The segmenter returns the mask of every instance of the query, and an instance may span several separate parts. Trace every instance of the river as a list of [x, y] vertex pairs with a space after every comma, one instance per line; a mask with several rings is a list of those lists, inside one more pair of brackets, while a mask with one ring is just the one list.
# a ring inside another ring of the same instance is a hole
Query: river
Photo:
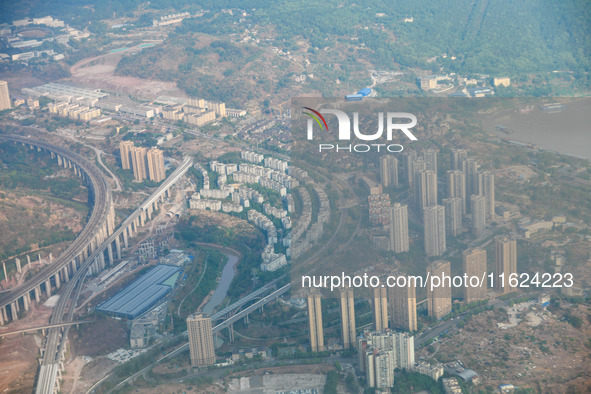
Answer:
[[236, 274], [235, 267], [239, 259], [237, 255], [231, 254], [224, 252], [224, 255], [227, 256], [227, 261], [223, 268], [220, 281], [213, 295], [203, 308], [203, 312], [207, 315], [211, 315], [215, 309], [221, 304], [226, 297], [230, 286]]
[[[591, 98], [574, 99], [570, 98], [557, 98], [553, 101], [565, 104], [564, 108], [556, 111], [542, 111], [537, 104], [532, 111], [521, 113], [514, 110], [507, 110], [499, 112], [484, 120], [483, 125], [486, 130], [507, 139], [535, 144], [544, 149], [591, 160]], [[511, 134], [506, 134], [496, 130], [496, 125], [501, 125], [515, 131]]]

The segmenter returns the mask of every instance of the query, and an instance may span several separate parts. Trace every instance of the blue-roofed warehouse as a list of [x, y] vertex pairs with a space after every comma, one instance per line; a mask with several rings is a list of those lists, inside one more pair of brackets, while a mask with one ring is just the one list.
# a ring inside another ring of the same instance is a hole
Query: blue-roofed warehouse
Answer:
[[156, 266], [143, 275], [114, 296], [97, 307], [96, 309], [105, 313], [130, 319], [133, 319], [147, 311], [166, 296], [172, 289], [179, 273], [179, 267], [161, 264]]

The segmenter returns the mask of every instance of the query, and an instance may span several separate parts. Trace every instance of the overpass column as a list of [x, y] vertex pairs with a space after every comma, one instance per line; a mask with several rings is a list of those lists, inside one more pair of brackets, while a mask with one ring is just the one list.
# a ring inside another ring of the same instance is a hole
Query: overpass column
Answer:
[[45, 285], [47, 296], [50, 297], [51, 295], [51, 286], [50, 279], [48, 279], [45, 281]]
[[40, 295], [41, 291], [40, 286], [39, 286], [34, 289], [34, 295], [36, 303], [38, 304], [40, 300]]
[[141, 211], [140, 216], [139, 214], [140, 225], [143, 226], [145, 225], [145, 213], [146, 215], [145, 211]]
[[151, 219], [152, 218], [153, 210], [152, 204], [150, 204], [149, 206], [148, 204], [147, 211], [148, 219]]
[[119, 236], [116, 236], [115, 239], [116, 250], [117, 258], [120, 259], [121, 259], [121, 246]]
[[230, 324], [228, 328], [229, 332], [229, 339], [232, 344], [234, 341], [234, 333], [233, 324]]
[[5, 324], [4, 317], [4, 311], [3, 313], [4, 308], [0, 308], [3, 310], [1, 311], [0, 312], [0, 326], [3, 326]]
[[112, 265], [114, 261], [113, 256], [113, 254], [112, 243], [109, 243], [107, 248], [108, 254], [108, 260], [111, 265]]
[[128, 248], [128, 238], [127, 229], [124, 229], [122, 232], [124, 244], [125, 249], [126, 248]]
[[58, 271], [54, 276], [56, 284], [56, 288], [59, 289], [61, 287], [60, 276]]
[[3, 319], [6, 323], [8, 321], [7, 306], [5, 306], [0, 309], [0, 316], [1, 314]]
[[72, 272], [74, 275], [77, 271], [77, 266], [76, 261], [75, 259], [71, 261], [70, 265], [71, 265]]
[[29, 293], [26, 293], [23, 297], [23, 302], [25, 311], [29, 311], [30, 297]]
[[62, 166], [62, 157], [58, 154], [56, 154], [57, 158], [58, 166]]
[[63, 269], [62, 271], [64, 276], [64, 280], [66, 283], [69, 282], [69, 278], [68, 267], [67, 264]]
[[22, 271], [20, 260], [18, 258], [16, 259], [15, 260], [16, 268], [18, 273], [21, 273]]
[[99, 255], [99, 270], [103, 270], [105, 267], [105, 263], [104, 254], [102, 251]]
[[7, 273], [6, 266], [5, 262], [3, 262], [3, 266], [4, 276], [5, 281], [8, 283], [9, 277], [8, 279]]
[[18, 302], [14, 301], [16, 302], [11, 303], [11, 313], [12, 321], [14, 321], [18, 320], [17, 310]]

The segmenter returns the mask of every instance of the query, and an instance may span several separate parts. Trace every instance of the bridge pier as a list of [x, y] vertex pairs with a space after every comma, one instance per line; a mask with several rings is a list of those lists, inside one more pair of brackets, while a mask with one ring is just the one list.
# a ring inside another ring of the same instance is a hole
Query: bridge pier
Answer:
[[7, 273], [6, 266], [5, 262], [3, 262], [3, 266], [4, 278], [7, 283], [8, 283], [9, 279]]
[[144, 226], [145, 224], [145, 211], [141, 211], [140, 215], [139, 216], [140, 226]]
[[45, 282], [45, 289], [48, 297], [51, 297], [51, 285], [49, 277]]
[[75, 259], [70, 262], [72, 273], [73, 274], [75, 274], [77, 271], [77, 264], [76, 259]]
[[109, 243], [107, 247], [108, 255], [108, 261], [110, 265], [113, 265], [114, 262], [113, 255], [112, 243]]
[[244, 321], [247, 326], [249, 323], [249, 316], [247, 313], [244, 318]]
[[115, 239], [116, 251], [117, 259], [121, 259], [121, 246], [119, 237], [118, 235]]
[[0, 316], [1, 314], [3, 319], [6, 323], [8, 320], [8, 316], [6, 306], [3, 306], [0, 311]]
[[63, 271], [64, 280], [66, 283], [69, 282], [69, 277], [68, 268], [67, 264], [62, 271]]
[[18, 319], [17, 311], [18, 301], [17, 303], [16, 301], [11, 304], [11, 313], [12, 321], [17, 321]]
[[23, 296], [23, 300], [24, 310], [27, 311], [29, 310], [30, 299], [30, 295], [31, 294], [27, 293]]
[[58, 154], [56, 154], [58, 165], [59, 166], [61, 167], [62, 165], [62, 157]]
[[15, 259], [16, 268], [18, 273], [21, 273], [22, 271], [22, 269], [21, 264], [19, 259], [17, 259], [19, 258]]
[[230, 324], [228, 328], [229, 334], [229, 339], [232, 344], [234, 341], [234, 333], [233, 324]]
[[122, 232], [123, 236], [124, 246], [126, 248], [128, 248], [128, 238], [127, 229], [124, 229]]
[[99, 255], [100, 266], [99, 266], [101, 271], [104, 270], [105, 266], [105, 261], [104, 254], [102, 251]]
[[61, 284], [59, 272], [57, 272], [54, 276], [54, 278], [56, 283], [56, 287], [58, 290], [61, 286]]
[[3, 309], [4, 309], [3, 307], [1, 312], [0, 310], [0, 326], [3, 326], [5, 323], [4, 318], [4, 314]]
[[40, 296], [41, 290], [40, 286], [39, 286], [35, 288], [34, 291], [35, 302], [38, 304], [40, 300]]

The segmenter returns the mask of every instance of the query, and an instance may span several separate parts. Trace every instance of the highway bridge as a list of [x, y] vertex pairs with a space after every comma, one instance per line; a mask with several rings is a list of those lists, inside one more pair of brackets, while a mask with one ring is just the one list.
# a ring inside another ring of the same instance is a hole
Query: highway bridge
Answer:
[[[63, 282], [68, 282], [71, 275], [75, 274], [78, 268], [91, 252], [107, 238], [113, 232], [115, 218], [110, 189], [101, 172], [95, 165], [81, 156], [64, 148], [42, 141], [15, 135], [0, 135], [0, 140], [16, 142], [37, 150], [49, 152], [52, 158], [57, 159], [58, 164], [72, 170], [87, 182], [88, 191], [91, 214], [83, 230], [67, 249], [53, 262], [42, 269], [20, 286], [0, 295], [0, 326], [11, 320], [17, 320], [21, 307], [28, 311], [32, 295], [37, 303], [40, 299], [42, 290], [50, 297], [53, 285], [58, 290]], [[17, 270], [20, 270], [20, 264], [17, 260]]]
[[[185, 158], [182, 163], [135, 211], [130, 214], [112, 234], [87, 257], [74, 276], [64, 289], [51, 317], [51, 324], [57, 325], [72, 321], [76, 304], [85, 279], [87, 275], [101, 271], [105, 265], [105, 251], [111, 262], [113, 258], [113, 244], [120, 259], [120, 237], [123, 237], [123, 242], [127, 248], [129, 237], [149, 220], [158, 205], [173, 184], [179, 180], [193, 164], [193, 159]], [[59, 391], [59, 386], [65, 351], [65, 341], [70, 325], [64, 327], [60, 326], [49, 330], [42, 353], [42, 359], [35, 392], [39, 394], [49, 394]]]
[[77, 321], [64, 323], [54, 324], [50, 324], [39, 326], [26, 328], [12, 331], [0, 332], [0, 337], [4, 337], [17, 334], [35, 331], [44, 330], [52, 328], [68, 326], [89, 323], [92, 321], [88, 320], [83, 320], [81, 321]]
[[[291, 283], [288, 283], [239, 312], [218, 324], [212, 328], [212, 333], [216, 333], [227, 327], [229, 327], [238, 320], [246, 317], [257, 309], [262, 307], [268, 303], [273, 301], [291, 289]], [[144, 374], [161, 362], [176, 356], [190, 349], [188, 342], [177, 347], [171, 351], [144, 368], [125, 379], [112, 388], [108, 393], [112, 393], [126, 384], [132, 382], [137, 378]], [[262, 288], [244, 297], [211, 317], [213, 322], [214, 318], [218, 320], [221, 312], [226, 311], [225, 314], [230, 310], [234, 310], [257, 297], [252, 296], [256, 293], [261, 294], [259, 290], [267, 291], [275, 284], [276, 280]], [[88, 392], [93, 393], [102, 381], [93, 387]], [[180, 334], [187, 337], [187, 330]], [[248, 301], [242, 301], [246, 299]]]

